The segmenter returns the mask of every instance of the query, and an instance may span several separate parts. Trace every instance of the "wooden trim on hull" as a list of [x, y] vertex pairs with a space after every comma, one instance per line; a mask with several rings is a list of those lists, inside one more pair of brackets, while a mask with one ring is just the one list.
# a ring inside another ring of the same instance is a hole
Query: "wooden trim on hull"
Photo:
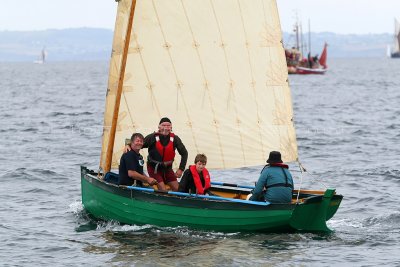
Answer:
[[123, 186], [119, 186], [107, 183], [99, 179], [95, 176], [87, 173], [82, 178], [93, 185], [103, 190], [122, 197], [135, 199], [141, 201], [165, 205], [174, 206], [193, 208], [223, 210], [227, 210], [231, 209], [237, 211], [243, 210], [248, 211], [255, 210], [253, 211], [262, 210], [293, 210], [296, 205], [290, 204], [269, 204], [263, 205], [247, 203], [228, 202], [223, 200], [219, 201], [214, 199], [200, 198], [195, 195], [173, 195], [166, 192], [160, 191], [148, 192], [140, 190], [136, 190], [132, 187]]
[[[200, 198], [195, 195], [177, 195], [164, 192], [149, 192], [140, 190], [144, 188], [122, 187], [107, 183], [99, 179], [86, 168], [82, 166], [81, 171], [82, 195], [82, 202], [86, 210], [98, 219], [116, 220], [122, 223], [143, 225], [148, 224], [160, 226], [187, 226], [191, 228], [233, 232], [241, 231], [284, 232], [300, 230], [304, 231], [330, 231], [327, 227], [325, 221], [335, 213], [340, 203], [340, 200], [335, 207], [329, 207], [332, 196], [318, 195], [309, 195], [301, 204], [278, 204], [260, 203], [254, 204], [250, 201], [236, 200], [240, 202], [231, 202], [223, 198], [219, 199]], [[293, 213], [297, 219], [293, 223]], [[312, 218], [311, 221], [305, 220], [303, 218]], [[311, 222], [313, 227], [307, 227]], [[313, 210], [319, 210], [317, 214]], [[150, 191], [153, 189], [144, 189]], [[324, 203], [324, 207], [320, 206]]]

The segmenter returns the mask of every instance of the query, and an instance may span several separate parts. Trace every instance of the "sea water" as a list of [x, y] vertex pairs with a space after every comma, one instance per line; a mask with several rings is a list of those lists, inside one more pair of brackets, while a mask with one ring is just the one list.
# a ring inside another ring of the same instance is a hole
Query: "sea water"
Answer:
[[[330, 234], [294, 233], [287, 234], [227, 233], [190, 230], [185, 227], [163, 228], [149, 225], [141, 226], [120, 225], [116, 222], [101, 222], [91, 219], [82, 208], [80, 186], [80, 165], [98, 168], [108, 67], [108, 62], [64, 62], [43, 64], [19, 63], [0, 63], [0, 204], [0, 266], [7, 266], [278, 266], [400, 266], [400, 207], [400, 81], [399, 76], [400, 60], [375, 59], [329, 59], [329, 73], [319, 76], [290, 76], [300, 160], [309, 173], [302, 175], [293, 167], [296, 186], [320, 188], [332, 187], [345, 197], [337, 213], [327, 224], [335, 231]], [[256, 181], [261, 167], [211, 173], [214, 180], [250, 184]]]

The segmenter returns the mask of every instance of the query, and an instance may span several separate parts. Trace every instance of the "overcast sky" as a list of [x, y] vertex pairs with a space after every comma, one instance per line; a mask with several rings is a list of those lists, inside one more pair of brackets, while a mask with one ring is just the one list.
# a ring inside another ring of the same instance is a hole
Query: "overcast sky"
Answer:
[[[303, 24], [303, 32], [308, 28], [308, 18], [311, 22], [311, 30], [317, 32], [327, 31], [339, 33], [355, 33], [359, 34], [372, 33], [394, 33], [394, 17], [400, 18], [400, 0], [335, 0], [331, 1], [323, 0], [277, 0], [281, 21], [282, 29], [287, 32], [291, 31], [294, 23], [296, 11]], [[117, 3], [113, 0], [20, 0], [16, 1], [10, 0], [2, 0], [0, 11], [0, 31], [6, 30], [15, 31], [57, 29], [84, 27], [92, 27], [113, 29], [114, 25]]]

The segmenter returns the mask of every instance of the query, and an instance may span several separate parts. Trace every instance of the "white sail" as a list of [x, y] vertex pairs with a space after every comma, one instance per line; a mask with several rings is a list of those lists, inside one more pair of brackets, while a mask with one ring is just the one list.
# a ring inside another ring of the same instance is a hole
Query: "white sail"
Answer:
[[42, 64], [46, 62], [47, 53], [45, 47], [42, 48], [44, 49], [42, 49], [40, 54], [37, 60], [34, 61], [34, 63], [38, 64]]
[[112, 167], [117, 168], [125, 138], [129, 138], [133, 132], [140, 132], [145, 135], [157, 130], [157, 126], [161, 117], [170, 117], [174, 131], [182, 140], [189, 152], [189, 164], [193, 161], [196, 153], [205, 153], [208, 158], [207, 167], [212, 168], [232, 168], [264, 164], [269, 152], [273, 150], [281, 151], [284, 161], [293, 161], [297, 159], [297, 146], [294, 126], [292, 105], [279, 19], [275, 0], [120, 0], [115, 29], [105, 114], [101, 161], [100, 165], [104, 169], [106, 154], [119, 74], [121, 67], [121, 59], [131, 3], [135, 4], [132, 33], [130, 40], [112, 159]]
[[392, 52], [399, 53], [400, 51], [400, 24], [398, 20], [396, 18], [395, 20], [395, 26], [394, 43], [394, 51]]

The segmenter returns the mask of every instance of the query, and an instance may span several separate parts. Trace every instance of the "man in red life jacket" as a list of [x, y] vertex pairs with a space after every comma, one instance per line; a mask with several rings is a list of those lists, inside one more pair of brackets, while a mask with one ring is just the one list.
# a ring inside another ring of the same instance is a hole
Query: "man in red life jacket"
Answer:
[[[188, 153], [180, 138], [172, 132], [172, 124], [169, 118], [164, 117], [160, 120], [158, 128], [159, 128], [158, 132], [155, 132], [146, 136], [144, 140], [143, 148], [148, 148], [147, 170], [150, 177], [152, 177], [156, 179], [158, 183], [157, 185], [159, 190], [166, 190], [165, 184], [168, 184], [173, 191], [177, 191], [179, 185], [176, 178], [181, 176], [186, 166]], [[175, 157], [175, 148], [181, 156], [181, 160], [178, 169], [175, 174], [171, 167]], [[125, 148], [125, 153], [130, 150], [129, 143]]]
[[180, 182], [178, 191], [181, 192], [204, 195], [205, 194], [212, 194], [209, 192], [210, 184], [210, 176], [208, 171], [205, 167], [207, 162], [207, 157], [203, 154], [198, 154], [195, 158], [194, 165], [189, 166], [189, 169], [185, 171]]

